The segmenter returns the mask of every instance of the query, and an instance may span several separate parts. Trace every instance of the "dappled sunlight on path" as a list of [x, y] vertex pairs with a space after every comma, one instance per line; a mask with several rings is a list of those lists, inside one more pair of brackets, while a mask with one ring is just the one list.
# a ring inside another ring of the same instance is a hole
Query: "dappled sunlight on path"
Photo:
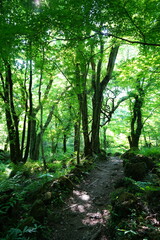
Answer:
[[105, 224], [108, 219], [109, 219], [110, 213], [108, 210], [102, 210], [102, 212], [91, 213], [87, 213], [86, 216], [86, 218], [82, 220], [83, 224], [88, 225], [104, 224]]
[[61, 223], [57, 227], [53, 240], [96, 240], [109, 240], [108, 234], [106, 232], [107, 221], [109, 220], [110, 216], [109, 206], [110, 202], [110, 194], [114, 189], [114, 183], [123, 176], [123, 172], [122, 161], [118, 158], [113, 157], [108, 161], [98, 162], [93, 170], [89, 174], [86, 179], [82, 181], [82, 183], [73, 190], [71, 195], [63, 209], [63, 215]]

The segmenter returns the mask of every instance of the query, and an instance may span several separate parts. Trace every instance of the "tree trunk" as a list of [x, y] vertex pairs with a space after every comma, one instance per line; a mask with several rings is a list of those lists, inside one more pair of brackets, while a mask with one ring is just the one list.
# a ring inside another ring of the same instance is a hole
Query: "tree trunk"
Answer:
[[28, 120], [28, 124], [27, 135], [25, 151], [23, 159], [22, 158], [23, 163], [27, 163], [25, 162], [27, 161], [30, 149], [31, 132], [32, 128], [31, 127], [33, 115], [33, 103], [32, 92], [33, 76], [33, 71], [32, 66], [33, 68], [32, 63], [33, 65], [32, 58], [32, 43], [30, 43], [30, 50], [31, 58], [29, 62], [30, 62], [30, 75], [29, 84], [28, 93], [29, 97], [28, 101], [29, 99], [29, 103]]
[[35, 145], [34, 150], [32, 153], [32, 158], [30, 159], [34, 160], [38, 160], [39, 158], [40, 149], [41, 139], [41, 133], [38, 133], [36, 136], [35, 142], [34, 147]]
[[52, 119], [53, 114], [55, 106], [56, 105], [53, 105], [49, 114], [45, 123], [38, 134], [35, 131], [34, 133], [34, 137], [36, 136], [34, 143], [34, 148], [31, 149], [33, 149], [32, 154], [32, 158], [30, 159], [34, 160], [38, 160], [39, 158], [39, 153], [41, 141], [41, 139], [48, 126]]
[[19, 132], [18, 128], [19, 122], [18, 117], [15, 111], [13, 97], [13, 84], [12, 79], [11, 68], [9, 64], [7, 63], [5, 63], [6, 69], [6, 79], [4, 89], [4, 94], [5, 112], [7, 124], [8, 133], [10, 149], [10, 153], [11, 161], [16, 164], [22, 161], [22, 157], [20, 147], [19, 136]]
[[66, 153], [67, 149], [67, 136], [68, 135], [64, 134], [63, 139], [63, 152]]
[[84, 154], [86, 157], [90, 155], [91, 155], [91, 146], [89, 137], [88, 128], [88, 112], [87, 97], [86, 92], [82, 92], [84, 93], [78, 95], [79, 102], [80, 108], [82, 119], [82, 126], [84, 142]]
[[[103, 59], [100, 59], [97, 67], [97, 79], [96, 77], [94, 84], [93, 82], [94, 89], [94, 93], [92, 101], [93, 109], [93, 115], [92, 120], [93, 118], [92, 127], [92, 135], [91, 139], [92, 149], [92, 153], [98, 154], [99, 152], [100, 154], [100, 139], [99, 135], [100, 131], [100, 119], [102, 106], [103, 96], [104, 91], [111, 78], [115, 63], [115, 62], [119, 47], [114, 47], [113, 49], [112, 47], [110, 54], [107, 69], [107, 73], [106, 75], [100, 83], [101, 64], [102, 60]], [[103, 49], [101, 49], [101, 50], [103, 54]]]
[[78, 118], [78, 119], [74, 126], [75, 133], [74, 136], [74, 152], [78, 153], [77, 154], [77, 164], [80, 164], [80, 135], [81, 119], [81, 115], [79, 111]]
[[106, 127], [103, 127], [103, 147], [106, 152], [107, 147], [107, 143], [106, 132]]
[[34, 159], [33, 155], [34, 157], [34, 153], [36, 146], [35, 148], [36, 144], [37, 133], [36, 124], [35, 114], [34, 114], [31, 124], [31, 136], [30, 151], [30, 158], [33, 159]]
[[130, 147], [130, 149], [138, 149], [139, 145], [139, 141], [141, 134], [143, 126], [142, 119], [142, 115], [141, 110], [143, 102], [143, 99], [137, 95], [135, 97], [135, 101], [133, 109], [133, 115], [131, 121], [131, 134], [128, 138]]

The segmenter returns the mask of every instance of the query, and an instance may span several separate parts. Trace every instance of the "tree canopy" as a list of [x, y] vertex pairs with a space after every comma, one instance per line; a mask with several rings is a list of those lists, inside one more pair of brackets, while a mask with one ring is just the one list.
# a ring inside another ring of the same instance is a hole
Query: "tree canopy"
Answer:
[[[1, 34], [0, 65], [0, 74], [1, 82], [0, 86], [1, 106], [4, 132], [9, 146], [12, 161], [16, 163], [27, 161], [28, 157], [39, 159], [39, 151], [44, 158], [43, 147], [45, 143], [49, 146], [48, 151], [53, 152], [53, 146], [62, 145], [66, 152], [67, 141], [73, 152], [79, 152], [83, 149], [85, 155], [99, 154], [104, 147], [102, 143], [107, 141], [106, 129], [109, 127], [108, 123], [120, 116], [124, 111], [128, 122], [126, 131], [131, 138], [136, 137], [137, 142], [135, 147], [139, 147], [139, 141], [143, 131], [149, 123], [154, 126], [158, 112], [159, 81], [158, 80], [159, 72], [158, 68], [159, 64], [159, 1], [138, 1], [133, 0], [129, 1], [87, 1], [81, 0], [76, 2], [72, 0], [46, 1], [39, 0], [35, 1], [29, 0], [24, 1], [18, 0], [7, 1], [3, 0], [0, 5], [0, 30]], [[119, 128], [121, 129], [125, 126], [120, 124]], [[50, 130], [50, 138], [47, 137]]]

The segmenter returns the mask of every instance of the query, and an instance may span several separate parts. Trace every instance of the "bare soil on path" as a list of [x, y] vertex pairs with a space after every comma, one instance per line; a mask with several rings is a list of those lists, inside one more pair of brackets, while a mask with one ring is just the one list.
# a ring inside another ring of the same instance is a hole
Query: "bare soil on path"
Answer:
[[57, 213], [57, 220], [54, 224], [53, 235], [53, 240], [110, 240], [106, 230], [107, 222], [110, 216], [109, 208], [110, 202], [110, 195], [114, 188], [115, 183], [124, 176], [123, 169], [123, 165], [122, 160], [118, 157], [110, 157], [109, 161], [99, 161], [95, 163], [95, 167], [89, 173], [87, 177], [83, 180], [81, 184], [74, 188], [69, 198], [61, 209]]

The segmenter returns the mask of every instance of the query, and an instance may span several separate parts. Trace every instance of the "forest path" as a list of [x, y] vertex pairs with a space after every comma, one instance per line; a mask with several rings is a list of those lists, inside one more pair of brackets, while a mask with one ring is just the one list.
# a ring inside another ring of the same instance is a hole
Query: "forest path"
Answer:
[[115, 182], [123, 177], [123, 165], [122, 160], [118, 157], [111, 157], [109, 161], [98, 161], [93, 169], [89, 173], [89, 174], [82, 182], [77, 188], [73, 189], [72, 193], [70, 197], [66, 202], [66, 203], [57, 213], [57, 221], [54, 225], [53, 234], [53, 240], [109, 240], [104, 230], [104, 226], [109, 218], [110, 214], [109, 210], [110, 198], [110, 193], [114, 190], [114, 186]]

